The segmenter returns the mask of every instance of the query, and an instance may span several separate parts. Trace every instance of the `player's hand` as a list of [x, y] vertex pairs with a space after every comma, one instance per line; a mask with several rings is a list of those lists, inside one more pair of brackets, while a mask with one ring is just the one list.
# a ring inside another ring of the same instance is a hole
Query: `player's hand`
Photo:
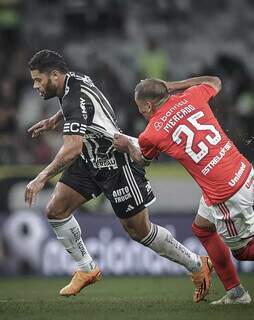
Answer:
[[29, 133], [31, 133], [32, 137], [33, 138], [45, 133], [46, 131], [53, 130], [55, 127], [55, 125], [53, 121], [52, 122], [50, 118], [49, 119], [45, 119], [35, 124], [31, 127], [28, 130]]
[[165, 82], [164, 80], [164, 83], [167, 88], [168, 92], [174, 91], [178, 90], [178, 86], [177, 86], [176, 82]]
[[164, 80], [164, 83], [167, 88], [169, 93], [173, 91], [176, 91], [181, 89], [181, 85], [179, 85], [179, 81], [175, 81], [165, 82]]
[[115, 134], [113, 140], [113, 146], [119, 151], [124, 152], [128, 152], [128, 150], [129, 138], [126, 136], [122, 134]]
[[36, 196], [43, 188], [45, 184], [45, 182], [42, 182], [38, 177], [33, 180], [26, 186], [25, 195], [25, 202], [27, 202], [29, 206], [30, 207], [34, 205], [35, 205], [36, 200]]

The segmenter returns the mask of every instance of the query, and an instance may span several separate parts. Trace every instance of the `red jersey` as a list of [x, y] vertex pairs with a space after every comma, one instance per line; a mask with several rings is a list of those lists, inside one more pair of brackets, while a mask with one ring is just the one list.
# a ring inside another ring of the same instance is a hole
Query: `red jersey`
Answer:
[[205, 200], [208, 205], [212, 205], [223, 202], [231, 197], [239, 190], [246, 180], [251, 170], [251, 165], [248, 161], [238, 150], [222, 129], [210, 108], [208, 101], [217, 93], [214, 88], [206, 84], [191, 87], [180, 94], [172, 95], [156, 112], [150, 119], [146, 129], [139, 135], [139, 143], [142, 153], [146, 159], [151, 159], [157, 157], [160, 152], [164, 152], [174, 159], [178, 160], [192, 176], [198, 184], [202, 190]]

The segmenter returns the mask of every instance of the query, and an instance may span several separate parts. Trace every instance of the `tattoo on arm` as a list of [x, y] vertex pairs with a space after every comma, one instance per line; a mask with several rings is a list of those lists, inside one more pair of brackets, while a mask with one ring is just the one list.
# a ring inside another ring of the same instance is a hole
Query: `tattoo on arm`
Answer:
[[67, 135], [63, 137], [64, 142], [62, 146], [56, 155], [53, 161], [43, 170], [39, 173], [38, 178], [44, 183], [55, 176], [62, 171], [70, 166], [79, 156], [82, 151], [83, 141], [83, 137], [81, 136], [70, 135], [70, 136]]
[[57, 163], [56, 163], [48, 173], [48, 177], [53, 177], [59, 173], [61, 172], [68, 167], [76, 160], [77, 156], [72, 158], [64, 160], [64, 158]]
[[42, 179], [47, 181], [55, 176], [67, 168], [77, 159], [79, 155], [75, 155], [75, 156], [58, 159], [57, 157], [38, 175], [44, 178]]

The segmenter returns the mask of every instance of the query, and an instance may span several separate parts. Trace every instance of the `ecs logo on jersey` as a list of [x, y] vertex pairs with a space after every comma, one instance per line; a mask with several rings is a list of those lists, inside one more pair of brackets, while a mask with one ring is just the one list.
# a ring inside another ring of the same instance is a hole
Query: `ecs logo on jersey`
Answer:
[[74, 122], [70, 123], [68, 122], [64, 124], [63, 134], [64, 133], [78, 133], [85, 134], [86, 128], [86, 126], [77, 122]]

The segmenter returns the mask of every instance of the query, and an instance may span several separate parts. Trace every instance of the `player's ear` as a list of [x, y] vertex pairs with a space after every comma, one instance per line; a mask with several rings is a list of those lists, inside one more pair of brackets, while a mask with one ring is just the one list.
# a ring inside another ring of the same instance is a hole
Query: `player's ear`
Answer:
[[54, 77], [56, 77], [57, 78], [59, 74], [60, 73], [56, 70], [52, 70], [50, 74]]
[[148, 111], [149, 112], [153, 111], [152, 110], [152, 103], [149, 101], [146, 102], [146, 103]]

